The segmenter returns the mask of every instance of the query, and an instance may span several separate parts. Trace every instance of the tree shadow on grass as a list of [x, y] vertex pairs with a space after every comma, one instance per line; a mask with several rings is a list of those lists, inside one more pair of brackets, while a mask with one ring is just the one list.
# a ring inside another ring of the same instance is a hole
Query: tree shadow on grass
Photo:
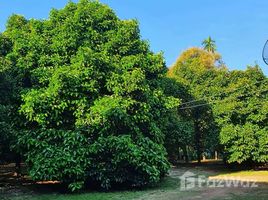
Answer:
[[[58, 182], [51, 182], [47, 181], [41, 182], [36, 182], [32, 181], [29, 177], [23, 176], [17, 177], [14, 172], [15, 170], [15, 164], [10, 164], [8, 165], [0, 165], [0, 199], [7, 200], [15, 198], [20, 198], [25, 199], [33, 197], [44, 197], [48, 195], [56, 196], [67, 195], [71, 194], [66, 185], [62, 184]], [[126, 184], [114, 184], [112, 188], [108, 191], [103, 189], [97, 184], [92, 183], [88, 182], [86, 189], [74, 194], [75, 195], [92, 194], [94, 197], [94, 193], [100, 193], [106, 195], [106, 196], [111, 193], [116, 195], [130, 193], [129, 195], [136, 193], [142, 194], [147, 192], [161, 190], [168, 190], [175, 189], [178, 185], [178, 179], [170, 177], [164, 177], [162, 181], [156, 185], [145, 187], [137, 187], [133, 188]]]

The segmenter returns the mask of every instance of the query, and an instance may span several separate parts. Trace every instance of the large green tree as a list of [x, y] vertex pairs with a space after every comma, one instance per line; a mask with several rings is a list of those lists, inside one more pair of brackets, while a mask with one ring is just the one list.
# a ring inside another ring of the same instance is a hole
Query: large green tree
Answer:
[[28, 20], [21, 16], [14, 15], [9, 18], [5, 32], [12, 44], [11, 51], [5, 55], [12, 69], [16, 72], [14, 76], [20, 89], [19, 94], [22, 96], [19, 113], [27, 119], [21, 124], [25, 131], [20, 131], [17, 135], [18, 148], [23, 152], [27, 162], [30, 176], [35, 180], [57, 180], [68, 184], [72, 190], [80, 189], [86, 182], [98, 183], [105, 188], [109, 188], [114, 184], [124, 183], [133, 186], [139, 186], [157, 183], [169, 168], [164, 146], [165, 132], [165, 127], [161, 125], [162, 118], [167, 117], [179, 103], [178, 99], [166, 93], [162, 84], [167, 71], [162, 55], [151, 52], [146, 41], [141, 40], [138, 22], [134, 20], [120, 20], [109, 7], [96, 1], [82, 0], [76, 4], [71, 2], [64, 8], [60, 10], [52, 9], [48, 20]]

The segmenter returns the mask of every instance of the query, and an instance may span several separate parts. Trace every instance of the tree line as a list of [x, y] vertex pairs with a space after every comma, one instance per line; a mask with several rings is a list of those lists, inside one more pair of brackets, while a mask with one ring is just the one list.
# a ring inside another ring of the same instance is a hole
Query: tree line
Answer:
[[33, 180], [57, 180], [65, 184], [73, 191], [78, 190], [86, 185], [95, 184], [107, 189], [120, 184], [135, 187], [157, 184], [170, 168], [170, 163], [182, 158], [186, 161], [199, 160], [203, 157], [221, 157], [229, 163], [266, 163], [268, 159], [268, 89], [267, 78], [258, 66], [248, 67], [246, 71], [237, 70], [229, 71], [215, 48], [215, 43], [210, 37], [203, 42], [204, 48], [191, 48], [183, 52], [172, 68], [167, 68], [162, 54], [156, 54], [151, 51], [148, 42], [141, 39], [137, 20], [120, 20], [111, 8], [97, 1], [81, 0], [77, 3], [70, 2], [61, 10], [52, 9], [47, 20], [27, 19], [19, 15], [13, 15], [8, 19], [5, 31], [0, 34], [0, 127], [0, 162], [16, 162], [19, 171], [19, 162], [26, 162], [28, 173]]

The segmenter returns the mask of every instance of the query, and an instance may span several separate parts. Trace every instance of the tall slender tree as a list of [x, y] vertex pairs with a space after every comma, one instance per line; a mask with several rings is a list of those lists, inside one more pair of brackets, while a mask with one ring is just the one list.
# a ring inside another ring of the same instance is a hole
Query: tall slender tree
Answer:
[[215, 40], [214, 40], [209, 36], [207, 39], [203, 40], [202, 44], [204, 49], [205, 50], [209, 52], [214, 53], [216, 50], [216, 45]]
[[[189, 112], [189, 115], [193, 122], [193, 138], [192, 143], [187, 146], [191, 146], [194, 151], [195, 157], [200, 164], [202, 155], [206, 152], [213, 152], [219, 149], [218, 144], [218, 138], [219, 132], [214, 119], [213, 115], [212, 108], [206, 100], [209, 97], [215, 95], [215, 89], [217, 92], [217, 88], [212, 88], [211, 82], [214, 81], [222, 69], [216, 68], [215, 64], [220, 57], [220, 55], [209, 53], [208, 51], [198, 48], [191, 48], [183, 52], [177, 60], [176, 62], [170, 69], [168, 76], [172, 77], [180, 83], [184, 85], [189, 89], [189, 93], [192, 99], [190, 103], [186, 103], [180, 108], [179, 113], [181, 113], [181, 111], [185, 111]], [[184, 102], [188, 102], [189, 100], [182, 99]], [[204, 106], [197, 106], [202, 104]]]

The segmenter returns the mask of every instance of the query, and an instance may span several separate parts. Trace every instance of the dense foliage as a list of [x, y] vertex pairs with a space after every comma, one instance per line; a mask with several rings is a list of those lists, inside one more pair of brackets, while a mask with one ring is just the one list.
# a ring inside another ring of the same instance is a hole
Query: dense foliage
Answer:
[[[220, 59], [220, 55], [208, 52], [199, 48], [190, 48], [181, 54], [174, 65], [169, 71], [168, 75], [173, 78], [178, 82], [185, 85], [188, 89], [191, 96], [191, 99], [184, 99], [182, 105], [178, 111], [179, 113], [184, 112], [188, 112], [188, 114], [193, 121], [194, 137], [192, 141], [189, 145], [194, 149], [196, 155], [194, 158], [200, 162], [203, 153], [204, 156], [207, 153], [211, 154], [215, 151], [219, 150], [219, 146], [217, 144], [219, 134], [217, 125], [215, 122], [211, 106], [207, 103], [206, 99], [211, 91], [212, 92], [214, 91], [210, 89], [213, 84], [213, 80], [216, 75], [218, 70], [215, 66]], [[224, 68], [220, 69], [224, 71]]]
[[19, 15], [12, 15], [7, 22], [6, 30], [0, 34], [0, 116], [0, 161], [15, 160], [19, 168], [21, 156], [26, 163], [30, 177], [34, 180], [54, 180], [63, 182], [73, 191], [78, 190], [87, 184], [93, 184], [108, 189], [115, 185], [133, 186], [137, 187], [156, 184], [169, 170], [169, 161], [196, 159], [200, 162], [202, 157], [217, 157], [219, 151], [224, 159], [231, 163], [268, 163], [268, 80], [258, 66], [249, 67], [246, 71], [229, 71], [216, 51], [215, 41], [210, 37], [202, 42], [205, 49], [191, 48], [182, 53], [172, 68], [168, 71], [161, 53], [157, 55], [151, 51], [147, 42], [141, 39], [137, 20], [120, 20], [109, 7], [94, 0], [81, 0], [77, 3], [70, 2], [61, 10], [52, 9], [47, 20], [26, 19]]
[[220, 151], [224, 154], [224, 158], [231, 163], [253, 163], [264, 163], [268, 161], [267, 153], [268, 149], [268, 131], [267, 126], [268, 114], [267, 110], [268, 94], [268, 88], [267, 79], [258, 66], [250, 67], [244, 71], [230, 71], [221, 63], [219, 54], [196, 48], [191, 48], [183, 52], [176, 63], [169, 71], [169, 75], [179, 82], [188, 85], [190, 93], [193, 97], [193, 100], [185, 104], [183, 103], [189, 112], [194, 112], [193, 117], [195, 120], [195, 133], [197, 141], [195, 147], [197, 154], [216, 151]]
[[268, 79], [263, 74], [258, 66], [250, 67], [244, 72], [238, 71], [233, 71], [227, 74], [229, 84], [224, 91], [226, 95], [221, 102], [215, 109], [215, 113], [219, 116], [217, 120], [222, 128], [220, 135], [220, 142], [224, 146], [229, 162], [233, 162], [244, 163], [242, 162], [264, 163], [268, 161], [268, 112], [267, 108], [268, 104]]
[[[84, 185], [85, 181], [98, 183], [105, 188], [109, 188], [115, 183], [126, 183], [132, 186], [139, 186], [157, 183], [169, 168], [164, 146], [165, 130], [161, 122], [163, 117], [167, 117], [178, 104], [179, 100], [165, 93], [162, 84], [167, 70], [161, 54], [155, 54], [150, 51], [146, 41], [141, 40], [137, 20], [120, 20], [109, 7], [96, 1], [81, 0], [78, 4], [69, 2], [63, 10], [52, 10], [48, 20], [28, 20], [21, 16], [14, 15], [9, 18], [4, 34], [12, 44], [9, 52], [1, 51], [6, 61], [10, 64], [19, 94], [17, 114], [27, 117], [20, 126], [20, 130], [16, 135], [19, 149], [24, 153], [31, 177], [35, 180], [58, 180], [68, 184], [72, 190], [80, 189]], [[10, 44], [1, 43], [2, 46]]]
[[11, 160], [11, 157], [14, 157], [14, 153], [11, 148], [13, 144], [16, 130], [14, 124], [18, 123], [18, 117], [16, 114], [16, 110], [18, 110], [18, 96], [16, 86], [16, 80], [14, 80], [14, 74], [12, 68], [11, 70], [11, 65], [10, 60], [6, 59], [6, 55], [10, 52], [12, 45], [10, 39], [3, 34], [0, 34], [0, 95], [0, 133], [1, 131], [0, 138], [0, 158], [1, 156], [0, 162], [3, 162], [4, 160], [9, 161]]

